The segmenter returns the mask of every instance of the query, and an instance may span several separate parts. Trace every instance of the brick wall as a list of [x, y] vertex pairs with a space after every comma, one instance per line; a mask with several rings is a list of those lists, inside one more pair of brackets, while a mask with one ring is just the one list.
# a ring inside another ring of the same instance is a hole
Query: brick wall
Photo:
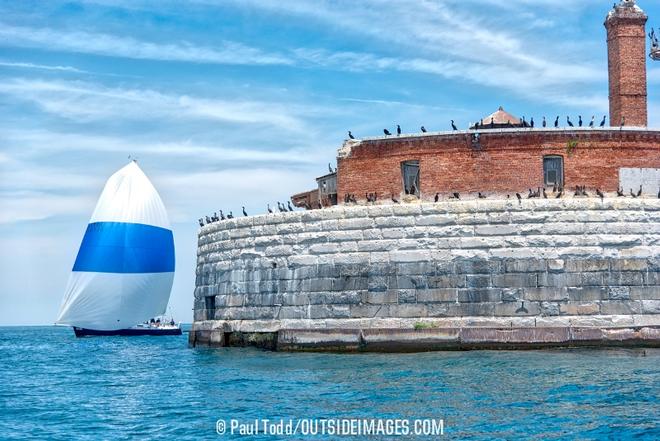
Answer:
[[[660, 132], [628, 128], [623, 130], [577, 129], [571, 130], [513, 129], [482, 132], [480, 138], [481, 150], [472, 148], [471, 133], [463, 132], [406, 136], [349, 141], [338, 151], [338, 191], [340, 204], [345, 193], [356, 194], [358, 199], [365, 199], [365, 192], [377, 192], [380, 199], [389, 199], [392, 193], [399, 195], [402, 191], [401, 161], [420, 160], [420, 185], [423, 199], [430, 200], [439, 191], [445, 199], [449, 193], [457, 191], [463, 194], [471, 192], [510, 194], [513, 198], [516, 192], [524, 193], [543, 185], [543, 158], [546, 154], [563, 156], [565, 185], [568, 190], [576, 185], [585, 185], [593, 192], [595, 188], [610, 192], [616, 191], [619, 181], [619, 168], [660, 168]], [[576, 142], [573, 149], [569, 148], [569, 142]]]
[[625, 115], [626, 125], [645, 127], [647, 123], [646, 40], [645, 24], [648, 17], [639, 9], [618, 6], [613, 9], [606, 19], [605, 24], [607, 31], [610, 108], [610, 121], [612, 126], [618, 126]]

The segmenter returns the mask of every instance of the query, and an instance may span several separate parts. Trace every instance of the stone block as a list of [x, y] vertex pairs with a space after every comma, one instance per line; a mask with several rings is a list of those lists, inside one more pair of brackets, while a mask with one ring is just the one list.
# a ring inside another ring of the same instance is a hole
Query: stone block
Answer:
[[399, 275], [394, 277], [393, 278], [393, 282], [390, 287], [402, 289], [426, 289], [428, 286], [428, 281], [427, 277], [423, 276], [415, 276]]
[[489, 275], [466, 275], [466, 287], [471, 288], [486, 288], [491, 286], [491, 279]]
[[417, 303], [417, 291], [413, 289], [397, 289], [396, 291], [398, 299], [398, 303]]
[[486, 288], [468, 288], [466, 289], [460, 289], [458, 292], [458, 301], [461, 302], [477, 303], [482, 302], [497, 302], [501, 301], [502, 289]]
[[501, 272], [502, 266], [501, 261], [497, 260], [477, 259], [463, 259], [455, 261], [453, 271], [459, 274], [489, 274]]
[[646, 287], [630, 287], [630, 299], [635, 300], [660, 300], [660, 286], [650, 286]]
[[350, 306], [346, 305], [310, 305], [309, 308], [309, 319], [346, 318], [351, 316], [350, 311]]
[[501, 297], [503, 302], [515, 302], [524, 299], [524, 290], [521, 288], [503, 288]]
[[427, 275], [432, 276], [436, 274], [436, 267], [435, 263], [431, 262], [416, 262], [412, 263], [400, 263], [396, 265], [396, 270], [397, 274], [402, 275]]
[[541, 314], [545, 316], [556, 316], [560, 315], [560, 310], [559, 303], [545, 301], [540, 303], [540, 306]]
[[433, 260], [429, 251], [418, 250], [420, 251], [394, 251], [390, 252], [390, 260], [393, 262], [425, 262]]
[[368, 287], [367, 289], [371, 292], [383, 292], [389, 289], [388, 281], [388, 276], [369, 276], [368, 279]]
[[611, 300], [607, 301], [602, 301], [600, 310], [602, 315], [623, 315], [638, 314], [642, 313], [642, 306], [640, 301], [624, 301]]
[[517, 316], [536, 316], [540, 314], [540, 308], [538, 303], [530, 302], [511, 302], [507, 303], [496, 303], [494, 306], [494, 316], [501, 316], [512, 317]]
[[345, 275], [332, 279], [332, 291], [364, 290], [368, 289], [368, 277]]
[[394, 304], [389, 307], [391, 317], [412, 318], [418, 318], [427, 317], [428, 315], [427, 305], [421, 304]]
[[466, 287], [466, 277], [463, 275], [444, 275], [440, 276], [433, 276], [428, 278], [428, 287], [432, 289], [437, 288], [461, 288]]
[[565, 270], [565, 261], [561, 259], [551, 259], [547, 260], [547, 268], [548, 272], [556, 273], [559, 272], [564, 272]]
[[648, 267], [648, 261], [645, 259], [613, 259], [611, 262], [611, 271], [646, 271]]
[[512, 288], [537, 287], [537, 274], [531, 273], [522, 273], [520, 274], [511, 273], [507, 274], [497, 274], [492, 276], [492, 286], [497, 287]]
[[622, 286], [614, 287], [616, 286], [611, 286], [607, 288], [607, 294], [608, 294], [607, 298], [611, 300], [630, 300], [630, 287], [626, 286]]
[[355, 305], [350, 305], [350, 318], [367, 318], [386, 317], [390, 317], [389, 304], [372, 305], [360, 304]]
[[430, 289], [422, 290], [417, 291], [417, 302], [422, 303], [454, 302], [458, 302], [458, 290], [454, 288], [438, 288], [434, 289]]
[[441, 226], [455, 224], [455, 219], [453, 216], [445, 215], [423, 215], [421, 216], [417, 216], [414, 221], [417, 226]]
[[582, 281], [580, 273], [539, 273], [538, 276], [538, 283], [537, 281], [539, 287], [553, 287], [557, 288], [568, 287], [573, 287], [580, 286]]
[[360, 304], [363, 299], [364, 291], [343, 291], [341, 292], [331, 292], [315, 293], [310, 296], [312, 299], [314, 304], [328, 304], [345, 305]]
[[415, 226], [415, 221], [414, 217], [405, 217], [392, 216], [388, 217], [379, 217], [375, 218], [375, 224], [377, 228], [410, 227]]
[[[604, 299], [608, 298], [607, 288], [603, 287], [573, 287], [567, 289], [568, 295], [568, 299], [572, 301], [585, 302]], [[557, 300], [566, 300], [564, 299], [554, 299]]]
[[480, 235], [489, 236], [494, 235], [498, 236], [503, 235], [518, 235], [518, 229], [517, 225], [476, 225], [475, 228], [475, 234]]
[[578, 273], [583, 272], [594, 272], [605, 271], [605, 272], [609, 270], [609, 260], [605, 259], [570, 259], [566, 261], [565, 268], [565, 272], [574, 272]]
[[533, 273], [540, 272], [545, 272], [547, 267], [547, 262], [542, 259], [508, 259], [504, 261], [504, 268], [505, 272], [510, 273], [522, 273], [529, 272]]
[[582, 272], [581, 275], [581, 285], [583, 286], [598, 287], [603, 285], [603, 278], [606, 273], [596, 272]]
[[566, 315], [590, 315], [599, 314], [600, 310], [600, 305], [596, 302], [590, 302], [586, 303], [576, 302], [569, 302], [560, 304], [560, 310], [561, 314]]
[[642, 312], [645, 314], [660, 314], [660, 300], [643, 300], [641, 301], [642, 307]]

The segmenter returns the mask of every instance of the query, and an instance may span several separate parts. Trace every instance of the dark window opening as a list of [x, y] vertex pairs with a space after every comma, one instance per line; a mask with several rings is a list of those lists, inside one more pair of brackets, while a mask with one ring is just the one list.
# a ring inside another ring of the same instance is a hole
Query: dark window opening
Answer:
[[209, 320], [213, 320], [215, 317], [215, 296], [207, 296], [206, 298], [205, 296], [205, 301], [206, 319]]
[[563, 186], [563, 158], [559, 156], [546, 156], [543, 160], [544, 185], [554, 185]]
[[414, 195], [418, 197], [420, 196], [420, 172], [419, 161], [415, 160], [416, 161], [406, 161], [401, 164], [404, 190], [405, 194]]

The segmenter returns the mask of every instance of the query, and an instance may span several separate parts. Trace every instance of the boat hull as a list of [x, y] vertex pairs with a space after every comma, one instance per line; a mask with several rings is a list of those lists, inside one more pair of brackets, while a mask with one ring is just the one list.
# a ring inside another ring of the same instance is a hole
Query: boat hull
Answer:
[[182, 335], [181, 327], [171, 328], [133, 328], [114, 330], [109, 331], [88, 329], [83, 328], [73, 327], [76, 337], [101, 336], [163, 336]]

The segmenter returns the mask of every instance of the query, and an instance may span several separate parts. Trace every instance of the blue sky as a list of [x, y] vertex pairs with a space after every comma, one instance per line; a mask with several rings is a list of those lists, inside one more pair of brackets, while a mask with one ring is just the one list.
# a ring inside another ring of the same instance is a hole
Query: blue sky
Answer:
[[[0, 324], [53, 323], [85, 227], [105, 180], [133, 155], [154, 183], [169, 210], [177, 247], [177, 272], [170, 304], [176, 319], [190, 321], [194, 283], [197, 218], [219, 209], [240, 213], [243, 204], [250, 213], [264, 212], [267, 202], [285, 201], [290, 194], [315, 187], [314, 177], [324, 173], [350, 128], [356, 136], [375, 136], [399, 123], [404, 131], [416, 131], [422, 123], [431, 131], [448, 129], [451, 118], [462, 128], [502, 106], [512, 114], [533, 117], [582, 114], [585, 119], [607, 113], [607, 59], [603, 20], [613, 1], [502, 0], [309, 0], [144, 0], [30, 1], [0, 0], [0, 289]], [[649, 63], [649, 125], [659, 126], [660, 64]], [[648, 0], [638, 2], [650, 17], [649, 26], [660, 27], [660, 4]]]

